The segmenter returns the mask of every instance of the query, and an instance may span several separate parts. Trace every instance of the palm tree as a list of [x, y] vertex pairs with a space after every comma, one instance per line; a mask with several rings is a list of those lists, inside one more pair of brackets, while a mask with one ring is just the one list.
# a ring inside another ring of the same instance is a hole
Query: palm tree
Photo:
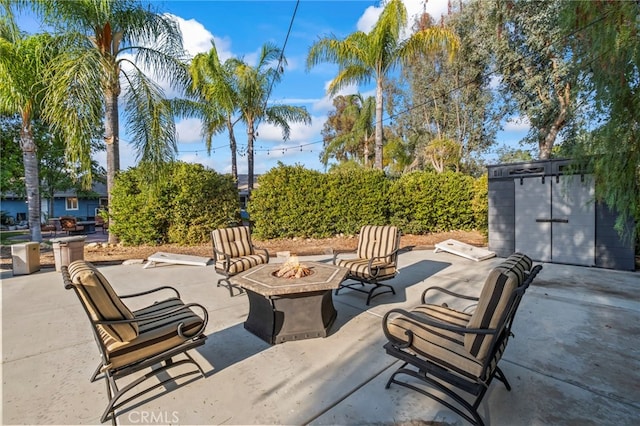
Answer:
[[365, 98], [359, 93], [351, 95], [340, 95], [335, 97], [333, 101], [336, 111], [330, 114], [322, 132], [325, 145], [320, 160], [326, 166], [330, 158], [334, 158], [340, 162], [356, 160], [366, 167], [369, 167], [369, 147], [374, 131], [375, 100], [372, 96]]
[[[176, 23], [168, 17], [155, 13], [133, 0], [110, 1], [98, 0], [71, 1], [40, 0], [30, 3], [38, 13], [42, 13], [47, 23], [64, 34], [65, 42], [52, 70], [53, 76], [45, 106], [45, 118], [66, 138], [68, 161], [78, 164], [85, 172], [86, 183], [91, 180], [89, 149], [93, 128], [103, 121], [107, 156], [107, 187], [110, 199], [116, 173], [120, 169], [119, 147], [119, 99], [124, 101], [124, 114], [139, 161], [150, 164], [153, 175], [160, 174], [162, 164], [173, 159], [177, 150], [174, 117], [162, 89], [156, 81], [166, 81], [176, 88], [186, 87], [187, 77], [181, 33]], [[117, 236], [110, 232], [109, 242], [117, 243]]]
[[382, 124], [383, 106], [383, 78], [399, 64], [421, 54], [446, 49], [453, 53], [458, 49], [459, 41], [455, 34], [443, 27], [433, 27], [421, 30], [404, 40], [401, 39], [402, 31], [407, 27], [407, 11], [401, 0], [389, 0], [374, 27], [368, 34], [360, 31], [353, 33], [341, 41], [334, 36], [322, 38], [310, 47], [307, 62], [307, 70], [322, 62], [338, 63], [339, 69], [338, 74], [328, 87], [329, 94], [334, 95], [342, 88], [352, 84], [368, 84], [372, 78], [376, 82], [375, 168], [383, 169], [382, 153], [383, 149], [383, 128]]
[[47, 86], [42, 78], [44, 69], [52, 56], [51, 37], [45, 34], [29, 36], [19, 32], [10, 14], [10, 10], [6, 8], [7, 13], [0, 23], [0, 113], [12, 114], [19, 114], [21, 122], [20, 135], [19, 141], [23, 159], [28, 210], [28, 219], [31, 241], [41, 242], [42, 238], [40, 226], [41, 222], [39, 168], [36, 142], [34, 137], [33, 122], [38, 115], [44, 91]]
[[282, 129], [283, 140], [287, 140], [290, 136], [290, 127], [289, 122], [300, 122], [306, 124], [311, 124], [311, 118], [306, 108], [279, 104], [268, 106], [267, 104], [271, 89], [280, 79], [286, 63], [281, 49], [267, 42], [262, 48], [256, 66], [252, 67], [240, 59], [236, 59], [234, 73], [238, 90], [239, 100], [239, 110], [247, 130], [248, 180], [249, 194], [253, 188], [254, 170], [254, 143], [256, 136], [255, 130], [261, 119]]
[[192, 81], [189, 93], [195, 101], [179, 100], [174, 104], [177, 112], [189, 116], [196, 116], [203, 121], [203, 133], [205, 137], [208, 152], [211, 152], [212, 137], [226, 128], [229, 136], [231, 155], [232, 178], [237, 182], [237, 144], [234, 129], [234, 125], [242, 118], [237, 114], [239, 102], [234, 71], [237, 61], [233, 59], [228, 59], [221, 64], [214, 42], [209, 52], [196, 55], [190, 64], [189, 71]]

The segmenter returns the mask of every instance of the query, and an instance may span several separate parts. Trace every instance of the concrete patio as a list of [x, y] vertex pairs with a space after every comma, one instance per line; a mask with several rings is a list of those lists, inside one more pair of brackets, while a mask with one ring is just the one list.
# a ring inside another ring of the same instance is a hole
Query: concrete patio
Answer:
[[[246, 295], [230, 298], [227, 289], [214, 286], [218, 277], [212, 265], [204, 267], [171, 265], [145, 269], [141, 264], [100, 267], [119, 294], [129, 293], [162, 285], [177, 286], [184, 300], [202, 303], [209, 310], [208, 343], [192, 354], [205, 370], [207, 378], [157, 391], [118, 416], [120, 424], [311, 424], [315, 425], [406, 424], [466, 424], [458, 415], [419, 394], [395, 385], [388, 390], [383, 387], [398, 362], [384, 353], [381, 318], [391, 307], [413, 307], [424, 289], [435, 285], [470, 294], [478, 294], [487, 272], [501, 260], [492, 259], [477, 263], [451, 254], [428, 251], [413, 251], [400, 254], [401, 273], [393, 280], [398, 294], [379, 296], [367, 310], [363, 293], [344, 291], [333, 299], [339, 315], [327, 338], [298, 341], [270, 346], [242, 328], [249, 308]], [[640, 418], [640, 273], [550, 264], [546, 265], [525, 296], [516, 318], [513, 337], [500, 364], [513, 388], [510, 393], [497, 381], [493, 383], [479, 411], [489, 425], [560, 425], [637, 424]], [[97, 424], [107, 401], [105, 383], [88, 381], [99, 359], [86, 316], [74, 293], [63, 288], [61, 275], [50, 268], [34, 274], [14, 277], [11, 271], [2, 271], [2, 424]], [[328, 255], [307, 258], [324, 262]]]

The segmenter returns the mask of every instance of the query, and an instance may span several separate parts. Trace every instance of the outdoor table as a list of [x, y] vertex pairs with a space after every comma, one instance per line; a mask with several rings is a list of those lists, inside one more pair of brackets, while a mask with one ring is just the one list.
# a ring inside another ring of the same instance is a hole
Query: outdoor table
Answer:
[[338, 287], [347, 275], [348, 269], [330, 264], [315, 262], [302, 262], [304, 266], [310, 268], [313, 273], [309, 276], [298, 278], [280, 278], [273, 275], [283, 264], [271, 264], [259, 265], [230, 278], [231, 283], [239, 286], [246, 290], [250, 306], [248, 317], [244, 324], [244, 328], [269, 343], [276, 344], [287, 341], [321, 337], [326, 337], [337, 315], [332, 298], [332, 290]]
[[78, 221], [75, 223], [79, 226], [83, 226], [85, 230], [84, 232], [87, 233], [96, 233], [95, 228], [96, 222], [94, 221]]

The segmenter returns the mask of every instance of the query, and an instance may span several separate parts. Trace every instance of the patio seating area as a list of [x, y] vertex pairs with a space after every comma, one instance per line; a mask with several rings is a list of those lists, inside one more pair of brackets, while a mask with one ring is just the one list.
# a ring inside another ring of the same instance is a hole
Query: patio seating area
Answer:
[[[421, 295], [427, 288], [437, 286], [453, 292], [478, 296], [490, 270], [505, 260], [499, 257], [477, 262], [449, 253], [417, 250], [399, 253], [397, 275], [387, 281], [397, 292], [373, 299], [367, 307], [361, 293], [345, 288], [332, 298], [338, 315], [325, 338], [313, 338], [271, 345], [244, 329], [249, 307], [247, 295], [230, 297], [228, 289], [214, 285], [220, 277], [213, 266], [166, 265], [145, 269], [142, 264], [97, 266], [119, 294], [130, 294], [161, 286], [175, 286], [184, 301], [196, 301], [207, 309], [206, 342], [189, 352], [205, 372], [205, 378], [171, 380], [118, 412], [119, 424], [303, 424], [326, 425], [468, 424], [459, 414], [424, 396], [398, 385], [385, 390], [385, 384], [402, 363], [386, 353], [382, 319], [390, 309], [410, 310], [421, 302]], [[545, 264], [522, 299], [511, 330], [513, 334], [499, 364], [513, 389], [509, 392], [499, 382], [490, 386], [477, 411], [487, 425], [575, 424], [635, 424], [640, 416], [640, 353], [637, 343], [640, 332], [640, 273], [553, 264]], [[100, 359], [88, 320], [74, 293], [64, 289], [62, 274], [51, 268], [29, 275], [13, 276], [11, 271], [2, 271], [2, 424], [99, 424], [108, 396], [104, 384], [89, 381]], [[332, 264], [332, 255], [308, 256], [300, 260]], [[446, 295], [434, 295], [433, 304], [443, 304]], [[130, 304], [133, 311], [146, 307]]]

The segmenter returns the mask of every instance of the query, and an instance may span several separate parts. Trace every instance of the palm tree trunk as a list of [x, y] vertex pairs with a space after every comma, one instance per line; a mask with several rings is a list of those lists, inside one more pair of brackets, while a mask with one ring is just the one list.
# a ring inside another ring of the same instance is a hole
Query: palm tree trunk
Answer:
[[228, 129], [230, 145], [231, 155], [231, 171], [232, 177], [237, 186], [238, 179], [237, 164], [237, 145], [234, 132], [232, 123], [230, 117], [229, 117], [227, 121], [227, 125]]
[[382, 170], [383, 168], [383, 128], [382, 124], [383, 106], [383, 94], [382, 79], [381, 77], [376, 80], [376, 114], [375, 137], [375, 168]]
[[41, 221], [40, 206], [38, 161], [36, 153], [36, 147], [31, 130], [30, 125], [22, 125], [21, 131], [20, 144], [22, 150], [25, 173], [25, 181], [28, 209], [28, 221], [30, 232], [30, 241], [41, 242], [42, 238], [40, 225]]
[[[117, 94], [108, 90], [105, 96], [105, 138], [107, 157], [107, 181], [108, 203], [111, 206], [111, 194], [115, 181], [116, 174], [119, 170], [119, 128], [118, 115]], [[113, 232], [109, 232], [109, 244], [118, 244], [118, 237]], [[114, 220], [110, 217], [110, 228]]]
[[253, 120], [249, 120], [247, 124], [247, 131], [248, 139], [247, 144], [248, 166], [248, 193], [249, 197], [253, 189], [254, 171], [254, 125]]

